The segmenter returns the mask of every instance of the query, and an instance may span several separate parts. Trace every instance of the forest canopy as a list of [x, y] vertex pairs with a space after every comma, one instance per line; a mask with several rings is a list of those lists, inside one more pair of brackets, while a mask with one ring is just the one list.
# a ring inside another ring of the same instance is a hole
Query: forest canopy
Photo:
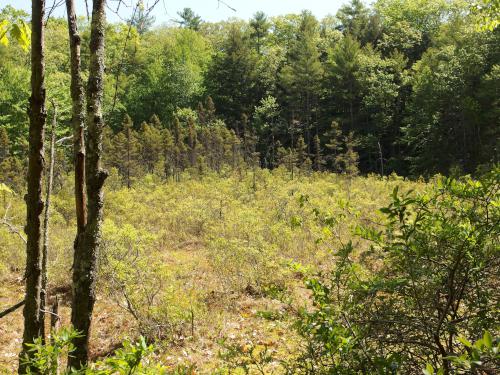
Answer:
[[[206, 123], [217, 124], [234, 133], [248, 154], [254, 153], [259, 165], [271, 169], [281, 164], [305, 162], [314, 170], [346, 171], [341, 156], [351, 152], [350, 160], [364, 173], [397, 174], [411, 176], [476, 172], [478, 168], [498, 161], [499, 118], [498, 103], [500, 41], [498, 29], [481, 28], [484, 17], [474, 11], [469, 2], [461, 0], [420, 1], [378, 0], [370, 7], [358, 0], [354, 0], [339, 9], [336, 15], [318, 19], [309, 11], [270, 18], [260, 11], [249, 21], [235, 19], [214, 23], [204, 21], [190, 8], [179, 14], [181, 21], [173, 26], [156, 26], [147, 14], [139, 12], [128, 22], [108, 24], [106, 34], [104, 118], [113, 147], [120, 147], [120, 132], [124, 132], [124, 124], [130, 122], [133, 142], [161, 149], [160, 133], [165, 129], [175, 132], [176, 122], [186, 135], [192, 126], [200, 139]], [[11, 181], [23, 171], [26, 148], [29, 68], [27, 51], [21, 45], [10, 43], [10, 47], [0, 46], [0, 77], [1, 175]], [[58, 133], [60, 137], [70, 135], [70, 82], [67, 22], [51, 16], [47, 23], [46, 83], [48, 96], [60, 106]], [[7, 5], [0, 14], [7, 24], [29, 24], [29, 15]], [[82, 41], [82, 57], [88, 55], [89, 23], [84, 16], [78, 19]], [[144, 124], [152, 124], [158, 136], [144, 134]], [[84, 77], [89, 73], [84, 59], [82, 69]]]

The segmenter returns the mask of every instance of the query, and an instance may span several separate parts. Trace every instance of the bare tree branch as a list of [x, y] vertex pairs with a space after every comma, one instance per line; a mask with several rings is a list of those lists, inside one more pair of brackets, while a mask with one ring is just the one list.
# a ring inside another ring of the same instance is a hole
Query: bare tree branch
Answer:
[[14, 312], [15, 311], [24, 305], [25, 301], [23, 300], [19, 302], [16, 305], [12, 306], [1, 312], [0, 313], [0, 318], [2, 318], [10, 313]]

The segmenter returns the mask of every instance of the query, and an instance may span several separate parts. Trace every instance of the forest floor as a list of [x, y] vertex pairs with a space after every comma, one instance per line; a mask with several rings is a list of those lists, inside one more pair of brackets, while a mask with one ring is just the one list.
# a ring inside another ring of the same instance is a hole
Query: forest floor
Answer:
[[[156, 342], [155, 356], [167, 366], [192, 365], [200, 375], [227, 371], [231, 366], [269, 358], [263, 365], [269, 374], [279, 367], [276, 358], [292, 358], [300, 341], [292, 325], [299, 310], [309, 305], [308, 292], [303, 283], [303, 276], [331, 268], [333, 251], [346, 241], [350, 240], [357, 225], [376, 225], [382, 216], [376, 211], [388, 202], [390, 192], [397, 186], [404, 190], [423, 189], [425, 183], [405, 181], [401, 178], [359, 177], [351, 179], [328, 173], [300, 177], [291, 181], [286, 170], [258, 171], [256, 190], [253, 186], [253, 176], [208, 176], [201, 180], [187, 178], [179, 183], [164, 183], [151, 176], [144, 177], [130, 190], [123, 188], [119, 177], [115, 175], [108, 180], [102, 254], [100, 258], [100, 279], [92, 329], [91, 350], [93, 359], [105, 357], [120, 345], [125, 338], [136, 339], [141, 333]], [[61, 295], [62, 326], [69, 326], [71, 252], [74, 233], [74, 219], [70, 178], [66, 177], [56, 189], [51, 224], [51, 250], [49, 258], [49, 295]], [[18, 303], [23, 297], [22, 269], [24, 260], [22, 241], [0, 226], [0, 309]], [[16, 369], [22, 336], [22, 308], [0, 320], [0, 373], [11, 373]], [[8, 206], [11, 223], [21, 228], [24, 215], [23, 203], [20, 194], [10, 197], [0, 212], [3, 216]]]

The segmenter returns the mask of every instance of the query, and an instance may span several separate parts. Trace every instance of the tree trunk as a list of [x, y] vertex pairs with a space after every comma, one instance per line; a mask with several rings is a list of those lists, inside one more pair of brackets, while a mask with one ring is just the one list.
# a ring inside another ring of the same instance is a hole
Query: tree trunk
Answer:
[[67, 15], [70, 45], [71, 71], [71, 86], [73, 140], [75, 175], [74, 179], [75, 183], [75, 198], [77, 225], [77, 235], [74, 246], [76, 248], [80, 242], [79, 238], [85, 227], [87, 218], [85, 186], [85, 153], [84, 130], [85, 111], [84, 110], [84, 92], [83, 81], [81, 75], [81, 62], [80, 51], [81, 39], [78, 33], [77, 22], [74, 0], [66, 0]]
[[102, 217], [103, 209], [103, 184], [108, 174], [102, 169], [101, 164], [103, 121], [102, 112], [102, 104], [104, 84], [104, 50], [105, 18], [105, 0], [94, 0], [93, 5], [90, 41], [90, 58], [89, 77], [87, 89], [87, 108], [86, 121], [88, 132], [86, 163], [87, 211], [87, 223], [81, 237], [82, 244], [75, 249], [73, 268], [73, 292], [71, 321], [74, 328], [82, 334], [81, 338], [74, 339], [75, 349], [68, 361], [68, 365], [78, 369], [87, 364], [88, 358], [88, 347], [91, 321], [95, 300], [95, 288], [97, 272], [97, 261], [101, 238]]
[[41, 242], [42, 238], [41, 215], [43, 211], [42, 192], [42, 180], [45, 162], [44, 157], [44, 134], [46, 117], [45, 102], [45, 88], [44, 84], [45, 76], [44, 49], [44, 22], [45, 0], [32, 0], [32, 31], [31, 54], [31, 93], [29, 111], [30, 124], [29, 129], [29, 154], [26, 203], [27, 207], [27, 218], [25, 231], [27, 236], [27, 250], [25, 275], [26, 281], [24, 316], [24, 323], [23, 346], [20, 358], [19, 373], [26, 373], [27, 367], [23, 362], [25, 355], [31, 356], [27, 345], [31, 343], [42, 334], [42, 321], [40, 321], [40, 296], [42, 287], [41, 258]]
[[49, 241], [49, 232], [50, 210], [51, 197], [52, 191], [55, 160], [55, 142], [56, 136], [55, 132], [57, 119], [57, 109], [55, 103], [52, 101], [53, 109], [53, 115], [51, 132], [50, 153], [50, 161], [47, 179], [45, 207], [44, 218], [43, 237], [42, 260], [42, 282], [40, 310], [40, 319], [42, 326], [42, 337], [45, 341], [45, 314], [47, 298], [47, 284], [48, 279], [47, 274], [47, 265]]
[[[59, 328], [60, 323], [59, 308], [59, 295], [56, 295], [51, 310], [51, 317], [50, 321], [51, 333], [51, 338], [50, 343], [53, 347], [55, 344], [54, 335], [56, 334]], [[60, 375], [59, 364], [59, 356], [57, 356], [50, 365], [52, 375]]]

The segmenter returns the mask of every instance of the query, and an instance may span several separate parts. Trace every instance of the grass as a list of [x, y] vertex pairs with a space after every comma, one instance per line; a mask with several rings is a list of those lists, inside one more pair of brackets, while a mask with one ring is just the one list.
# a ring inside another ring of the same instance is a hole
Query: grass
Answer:
[[[118, 176], [113, 173], [107, 184], [99, 287], [92, 336], [93, 358], [106, 355], [126, 337], [135, 337], [141, 333], [157, 341], [158, 360], [173, 366], [184, 363], [194, 364], [200, 373], [225, 372], [238, 359], [221, 360], [219, 353], [228, 353], [228, 346], [237, 345], [250, 356], [265, 347], [269, 352], [268, 372], [273, 373], [278, 367], [273, 358], [292, 356], [297, 345], [297, 338], [291, 326], [292, 317], [300, 307], [308, 304], [308, 295], [302, 284], [302, 274], [330, 269], [333, 251], [350, 238], [357, 225], [382, 221], [377, 209], [388, 203], [390, 193], [397, 185], [403, 190], [426, 188], [424, 183], [407, 181], [395, 176], [383, 178], [375, 176], [349, 178], [329, 173], [301, 176], [291, 181], [287, 171], [279, 169], [272, 172], [261, 170], [257, 172], [255, 190], [252, 175], [209, 175], [202, 179], [185, 176], [180, 183], [165, 182], [152, 175], [136, 181], [132, 189], [123, 188]], [[75, 223], [73, 211], [71, 176], [65, 176], [53, 199], [49, 264], [50, 294], [68, 293]], [[4, 226], [0, 230], [0, 309], [22, 299], [23, 243]], [[16, 366], [22, 332], [22, 314], [20, 310], [1, 320], [0, 329], [0, 371], [11, 372]], [[8, 194], [0, 208], [0, 217], [10, 207], [7, 215], [14, 226], [22, 227], [25, 213], [22, 197]], [[70, 298], [67, 294], [62, 306], [63, 324], [68, 324]], [[328, 230], [324, 220], [336, 223]]]

